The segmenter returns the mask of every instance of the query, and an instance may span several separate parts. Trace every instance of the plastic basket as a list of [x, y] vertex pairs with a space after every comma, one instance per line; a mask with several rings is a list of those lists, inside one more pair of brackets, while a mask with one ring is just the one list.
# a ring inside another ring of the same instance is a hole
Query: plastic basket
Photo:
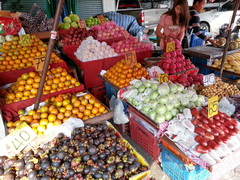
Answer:
[[[192, 34], [190, 43], [190, 47], [202, 46], [204, 42], [205, 41], [201, 39], [194, 34]], [[205, 31], [201, 31], [204, 33], [205, 35]]]
[[[222, 76], [226, 78], [234, 80], [235, 80], [240, 78], [237, 76], [227, 74], [223, 73]], [[214, 71], [214, 74], [218, 76], [220, 75], [220, 72], [218, 71]]]
[[192, 59], [192, 63], [197, 67], [199, 68], [199, 73], [206, 75], [215, 72], [212, 70], [208, 69], [203, 66], [206, 65], [212, 65], [208, 63], [210, 63], [209, 60], [199, 58], [193, 57]]
[[158, 157], [161, 151], [159, 147], [158, 146], [158, 139], [150, 132], [143, 127], [132, 118], [129, 118], [130, 122], [129, 121], [130, 127], [130, 135], [133, 140], [143, 149], [155, 160], [158, 160]]
[[105, 100], [104, 95], [105, 97], [106, 92], [105, 85], [101, 85], [93, 88], [90, 88], [89, 91], [99, 100], [104, 103], [106, 103]]
[[181, 161], [174, 155], [169, 151], [163, 147], [162, 148], [162, 168], [165, 173], [173, 180], [205, 180], [210, 176], [210, 172], [198, 165], [193, 166], [189, 166], [184, 163]]

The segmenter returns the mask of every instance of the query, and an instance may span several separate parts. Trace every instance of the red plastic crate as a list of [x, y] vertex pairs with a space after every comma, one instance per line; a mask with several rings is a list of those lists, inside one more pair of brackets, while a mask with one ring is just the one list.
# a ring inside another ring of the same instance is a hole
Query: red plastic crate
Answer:
[[132, 118], [130, 116], [129, 121], [130, 119], [129, 125], [130, 123], [130, 135], [133, 140], [143, 149], [155, 160], [158, 161], [158, 158], [160, 154], [161, 150], [158, 146], [159, 143], [158, 140], [153, 134], [143, 127]]
[[101, 85], [93, 88], [90, 88], [89, 91], [99, 100], [105, 104], [106, 103], [105, 100], [106, 90], [105, 85]]

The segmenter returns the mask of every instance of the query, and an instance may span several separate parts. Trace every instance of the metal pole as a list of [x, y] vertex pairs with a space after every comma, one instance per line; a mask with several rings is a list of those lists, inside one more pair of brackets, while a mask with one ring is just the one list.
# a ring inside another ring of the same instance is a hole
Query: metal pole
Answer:
[[47, 52], [45, 60], [44, 65], [40, 82], [37, 95], [36, 97], [36, 101], [34, 105], [34, 110], [37, 110], [40, 102], [41, 97], [44, 84], [46, 76], [48, 70], [48, 66], [50, 61], [50, 59], [54, 45], [58, 27], [60, 16], [61, 14], [64, 1], [65, 0], [59, 0], [58, 3], [56, 10], [56, 14], [55, 14], [53, 27], [51, 33], [49, 40]]
[[224, 50], [221, 64], [220, 69], [220, 78], [222, 78], [224, 63], [226, 58], [226, 54], [229, 46], [231, 34], [232, 32], [232, 26], [235, 20], [236, 15], [240, 2], [240, 0], [235, 0], [236, 4], [235, 5], [234, 10], [231, 21], [229, 25], [227, 30], [228, 30], [227, 38], [225, 48], [224, 46]]

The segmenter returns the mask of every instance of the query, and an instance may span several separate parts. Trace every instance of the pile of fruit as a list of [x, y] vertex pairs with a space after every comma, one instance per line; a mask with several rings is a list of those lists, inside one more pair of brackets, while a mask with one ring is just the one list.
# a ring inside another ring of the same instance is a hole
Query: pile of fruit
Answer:
[[120, 88], [126, 87], [130, 85], [129, 82], [133, 80], [134, 79], [140, 79], [143, 77], [148, 78], [146, 79], [150, 78], [145, 68], [139, 63], [138, 63], [132, 67], [128, 66], [127, 66], [125, 58], [117, 63], [107, 71], [104, 75], [104, 77]]
[[67, 16], [63, 19], [63, 23], [61, 23], [59, 24], [59, 28], [62, 29], [69, 30], [71, 26], [72, 27], [78, 28], [79, 27], [78, 23], [79, 19], [79, 16], [75, 14], [69, 14], [71, 15]]
[[43, 146], [33, 150], [29, 150], [17, 156], [9, 158], [5, 156], [0, 156], [0, 176], [3, 176], [3, 179], [71, 179], [69, 180], [77, 179], [81, 180], [86, 179], [104, 179], [102, 180], [117, 179], [121, 180], [128, 179], [132, 176], [148, 170], [148, 167], [139, 163], [138, 159], [128, 146], [125, 140], [117, 137], [115, 130], [111, 128], [106, 124], [91, 125], [87, 125], [83, 128], [75, 128], [70, 138], [61, 133], [51, 141], [44, 144]]
[[6, 41], [12, 41], [14, 36], [12, 35], [7, 35], [3, 36], [5, 35], [0, 35], [0, 50], [2, 46]]
[[115, 49], [116, 52], [121, 55], [127, 53], [125, 52], [134, 51], [138, 52], [143, 51], [147, 51], [152, 49], [152, 45], [147, 43], [142, 43], [133, 37], [131, 36], [130, 35], [128, 39], [127, 39], [112, 43], [111, 47], [114, 49]]
[[203, 85], [203, 76], [204, 76], [203, 74], [199, 74], [196, 72], [192, 72], [188, 74], [186, 73], [182, 73], [184, 74], [175, 75], [177, 76], [176, 80], [174, 77], [174, 80], [171, 80], [172, 82], [181, 84], [185, 87], [188, 87], [192, 85], [192, 84], [199, 85]]
[[[225, 60], [223, 69], [229, 71], [233, 71], [231, 72], [239, 73], [240, 75], [240, 52], [236, 52], [230, 55], [226, 55], [226, 59]], [[222, 59], [216, 59], [213, 64], [212, 67], [219, 68], [220, 68], [222, 61]]]
[[72, 27], [71, 26], [70, 31], [66, 32], [59, 31], [60, 33], [60, 42], [64, 43], [62, 44], [65, 45], [77, 45], [81, 44], [82, 41], [89, 36], [94, 36], [92, 37], [96, 38], [96, 36], [94, 32], [95, 31], [90, 30], [86, 30], [86, 28], [76, 28]]
[[[34, 66], [33, 65], [34, 58], [42, 56], [46, 56], [47, 45], [45, 44], [38, 38], [34, 35], [31, 35], [31, 46], [22, 46], [20, 43], [20, 39], [18, 36], [14, 36], [12, 40], [13, 41], [7, 41], [2, 45], [2, 49], [1, 50], [2, 54], [0, 58], [0, 72], [2, 72], [26, 68]], [[63, 61], [54, 53], [52, 53], [50, 61], [50, 63], [55, 63]]]
[[[89, 17], [85, 20], [86, 24], [87, 27], [90, 28], [96, 25], [100, 25], [100, 20], [98, 18], [94, 18], [91, 16]], [[105, 20], [105, 21], [109, 21], [106, 17]]]
[[187, 70], [195, 68], [195, 67], [190, 60], [186, 59], [185, 59], [184, 55], [183, 55], [181, 50], [176, 50], [169, 53], [164, 53], [161, 61], [159, 61], [158, 66], [167, 74], [174, 74], [186, 71]]
[[8, 131], [10, 132], [16, 128], [21, 122], [25, 122], [38, 134], [42, 135], [48, 127], [60, 125], [66, 121], [67, 121], [69, 117], [75, 117], [84, 120], [98, 116], [109, 111], [91, 94], [86, 94], [79, 97], [75, 94], [63, 94], [55, 97], [52, 97], [45, 100], [46, 104], [35, 111], [31, 110], [26, 113], [22, 109], [18, 111], [18, 114], [21, 115], [19, 120], [15, 122], [8, 122], [7, 125], [9, 127]]
[[[8, 104], [35, 97], [38, 91], [38, 89], [40, 81], [41, 73], [33, 72], [28, 72], [30, 73], [25, 73], [21, 75], [22, 76], [18, 78], [16, 82], [11, 84], [11, 86], [6, 89], [7, 90], [3, 89], [1, 90], [1, 94], [2, 96], [3, 94], [5, 103]], [[43, 93], [44, 95], [58, 91], [66, 89], [75, 87], [76, 86], [80, 86], [80, 82], [77, 82], [77, 80], [69, 75], [66, 70], [60, 67], [59, 67], [51, 69], [47, 73], [46, 80], [44, 84]]]
[[123, 39], [125, 31], [123, 27], [120, 27], [112, 21], [108, 21], [110, 22], [106, 22], [100, 25], [93, 26], [91, 29], [91, 30], [95, 31], [98, 40], [105, 40], [115, 38], [120, 38], [122, 37]]
[[210, 98], [217, 95], [219, 100], [220, 100], [224, 97], [230, 97], [235, 95], [239, 95], [240, 94], [240, 90], [238, 89], [236, 85], [231, 84], [224, 82], [218, 77], [216, 79], [216, 83], [208, 86], [202, 87], [201, 91], [200, 89], [200, 94], [205, 96], [209, 98]]

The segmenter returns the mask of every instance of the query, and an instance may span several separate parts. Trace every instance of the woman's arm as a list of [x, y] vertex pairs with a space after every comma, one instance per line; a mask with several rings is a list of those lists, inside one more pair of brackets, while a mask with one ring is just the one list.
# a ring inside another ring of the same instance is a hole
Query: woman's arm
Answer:
[[185, 33], [185, 27], [181, 27], [180, 30], [180, 32], [177, 38], [178, 40], [182, 41], [184, 37]]
[[166, 38], [165, 37], [164, 33], [161, 33], [161, 32], [164, 27], [164, 20], [166, 15], [164, 15], [166, 14], [162, 15], [157, 26], [156, 33], [155, 31], [156, 36], [162, 39]]

